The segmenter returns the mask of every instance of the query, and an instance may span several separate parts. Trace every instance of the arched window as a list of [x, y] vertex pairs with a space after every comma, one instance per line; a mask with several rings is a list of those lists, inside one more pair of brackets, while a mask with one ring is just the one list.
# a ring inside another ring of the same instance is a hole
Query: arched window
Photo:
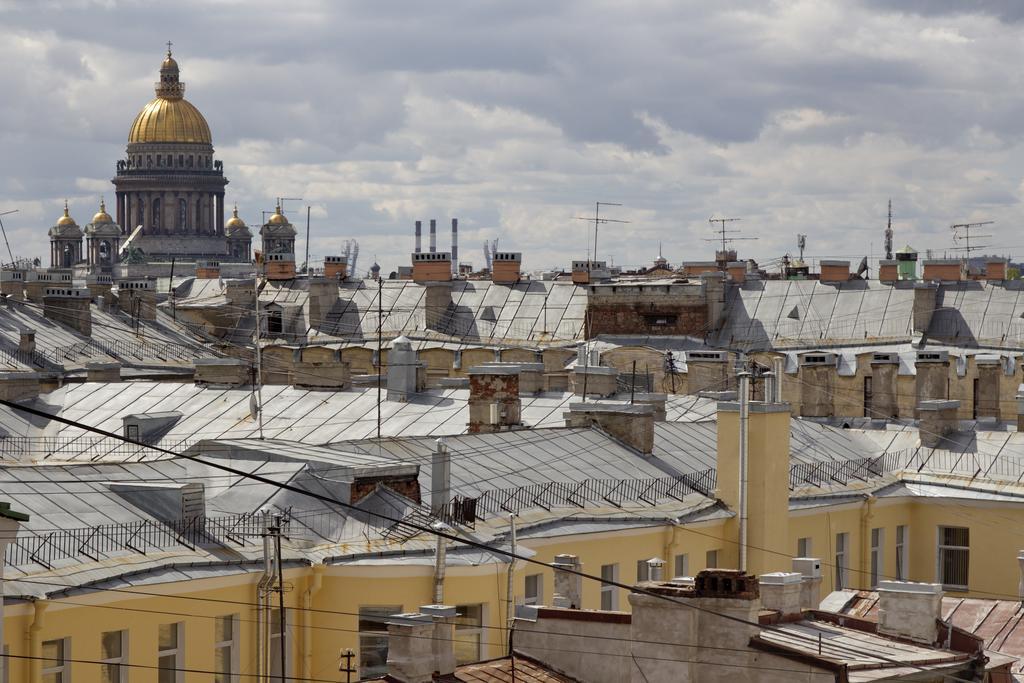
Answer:
[[152, 201], [152, 223], [153, 227], [158, 229], [161, 225], [161, 201], [158, 197]]
[[186, 228], [187, 210], [186, 200], [183, 198], [178, 198], [177, 228], [182, 231]]

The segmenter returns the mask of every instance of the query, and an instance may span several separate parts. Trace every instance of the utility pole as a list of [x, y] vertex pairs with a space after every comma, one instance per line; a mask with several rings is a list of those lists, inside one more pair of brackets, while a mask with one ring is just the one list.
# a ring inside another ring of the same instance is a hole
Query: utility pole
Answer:
[[273, 516], [273, 524], [269, 530], [273, 536], [276, 568], [279, 617], [279, 623], [280, 669], [281, 681], [285, 681], [287, 669], [286, 662], [287, 650], [286, 627], [287, 621], [284, 600], [284, 591], [283, 572], [281, 552], [281, 539], [283, 520], [282, 515], [278, 513]]
[[305, 259], [304, 263], [305, 273], [308, 275], [310, 271], [309, 264], [309, 251], [310, 229], [310, 211], [311, 207], [307, 205], [306, 237], [305, 244]]
[[377, 423], [376, 432], [378, 443], [380, 449], [381, 429], [381, 413], [382, 391], [382, 383], [384, 367], [382, 353], [382, 328], [383, 320], [382, 305], [383, 279], [378, 278], [378, 315], [377, 354], [378, 366], [377, 397]]
[[352, 683], [352, 675], [357, 672], [353, 665], [353, 659], [355, 655], [354, 651], [350, 648], [345, 648], [339, 652], [339, 672], [346, 673], [346, 683]]
[[260, 271], [265, 269], [266, 254], [262, 254], [261, 262], [257, 264], [257, 277], [254, 282], [254, 298], [255, 314], [254, 337], [256, 372], [254, 383], [256, 393], [255, 410], [258, 421], [259, 439], [264, 440], [262, 410], [262, 368], [260, 338], [261, 334], [261, 325], [259, 305], [260, 287], [259, 277]]
[[[598, 251], [597, 247], [598, 235], [598, 228], [600, 224], [613, 223], [629, 223], [630, 221], [605, 218], [600, 218], [600, 206], [615, 206], [620, 207], [624, 205], [616, 203], [597, 201], [595, 204], [595, 213], [593, 218], [585, 217], [576, 217], [577, 220], [583, 220], [589, 222], [593, 222], [594, 226], [593, 257], [590, 263], [596, 262]], [[588, 266], [588, 274], [592, 268]]]

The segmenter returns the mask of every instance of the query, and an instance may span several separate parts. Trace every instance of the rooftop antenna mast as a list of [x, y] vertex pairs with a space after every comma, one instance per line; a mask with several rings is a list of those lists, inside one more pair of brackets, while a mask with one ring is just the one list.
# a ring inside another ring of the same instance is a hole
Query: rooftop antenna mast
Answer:
[[728, 262], [727, 258], [728, 244], [737, 241], [743, 241], [756, 240], [759, 238], [753, 237], [743, 237], [729, 236], [735, 234], [739, 234], [741, 231], [737, 229], [728, 229], [726, 224], [743, 220], [740, 218], [719, 218], [711, 217], [708, 222], [712, 225], [718, 224], [718, 229], [714, 232], [719, 236], [712, 238], [704, 238], [704, 241], [713, 242], [721, 242], [721, 248], [722, 260]]
[[[583, 220], [589, 222], [593, 222], [594, 226], [593, 258], [591, 262], [596, 262], [598, 253], [597, 246], [598, 228], [600, 224], [613, 223], [619, 223], [624, 224], [631, 221], [606, 218], [600, 218], [600, 210], [601, 206], [615, 206], [620, 207], [624, 204], [598, 201], [595, 204], [595, 213], [593, 218], [587, 217], [576, 217], [577, 220]], [[590, 271], [590, 267], [588, 267], [588, 272]]]
[[894, 235], [892, 227], [892, 202], [890, 197], [888, 204], [888, 214], [887, 227], [885, 231], [885, 259], [889, 260], [893, 260], [893, 235]]
[[803, 262], [804, 252], [806, 245], [806, 234], [797, 234], [797, 244], [799, 252], [799, 258], [801, 262]]
[[[971, 252], [987, 248], [987, 245], [978, 245], [972, 246], [970, 241], [972, 236], [971, 231], [979, 227], [986, 225], [994, 224], [994, 221], [982, 221], [978, 222], [955, 224], [951, 226], [954, 244], [963, 241], [964, 246], [957, 246], [952, 250], [964, 252], [964, 258], [969, 261]], [[972, 237], [979, 238], [993, 237], [991, 234], [976, 235], [976, 234]]]
[[[3, 226], [2, 220], [0, 220], [0, 233], [2, 233], [4, 241], [10, 257], [12, 266], [14, 265], [16, 260], [13, 255], [9, 242], [7, 238], [5, 229]], [[20, 210], [16, 209], [0, 213], [0, 217], [18, 212]]]

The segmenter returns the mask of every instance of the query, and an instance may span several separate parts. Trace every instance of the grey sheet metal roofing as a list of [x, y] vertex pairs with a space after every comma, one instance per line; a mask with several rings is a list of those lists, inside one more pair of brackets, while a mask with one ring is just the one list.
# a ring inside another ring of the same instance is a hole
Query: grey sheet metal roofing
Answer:
[[[183, 415], [164, 435], [163, 447], [181, 450], [202, 439], [256, 438], [260, 427], [250, 413], [251, 389], [219, 389], [179, 383], [133, 382], [129, 383], [88, 383], [71, 385], [43, 398], [63, 417], [119, 434], [126, 414], [177, 411]], [[377, 427], [377, 388], [361, 388], [338, 392], [310, 391], [281, 385], [263, 386], [263, 435], [267, 438], [319, 445], [375, 436]], [[0, 438], [0, 454], [6, 459], [16, 458], [15, 446], [31, 450], [37, 457], [56, 460], [133, 459], [160, 457], [158, 453], [90, 434], [79, 428], [27, 419], [20, 412], [0, 407], [0, 428], [8, 434], [22, 435], [35, 440], [8, 446]], [[385, 401], [381, 406], [381, 434], [388, 436], [422, 436], [465, 433], [468, 421], [468, 389], [440, 389], [428, 390], [403, 403]], [[527, 425], [544, 427], [564, 424], [562, 414], [579, 398], [565, 392], [522, 397], [522, 419]], [[671, 419], [704, 419], [714, 413], [714, 402], [696, 397], [674, 396], [668, 399], [667, 411]]]
[[[366, 339], [375, 337], [379, 324], [385, 336], [413, 335], [497, 344], [509, 342], [527, 342], [545, 344], [570, 342], [582, 338], [587, 298], [587, 290], [569, 283], [546, 281], [532, 281], [500, 286], [489, 281], [463, 280], [451, 282], [451, 306], [445, 311], [427, 313], [424, 285], [407, 280], [385, 280], [381, 289], [375, 281], [352, 280], [339, 284], [339, 298], [319, 329], [310, 332], [320, 340], [333, 338]], [[266, 285], [260, 293], [261, 304], [276, 304], [305, 307], [308, 297], [308, 283], [304, 278]], [[378, 313], [379, 307], [383, 311], [382, 325]]]
[[[832, 343], [908, 342], [914, 337], [913, 322], [914, 291], [912, 283], [886, 284], [873, 280], [859, 280], [836, 284], [816, 281], [757, 280], [730, 288], [727, 297], [727, 318], [716, 338], [717, 345], [749, 349], [804, 347]], [[1018, 296], [1022, 286], [1018, 281], [1008, 281], [1002, 284], [982, 282], [944, 283], [939, 287], [933, 316], [925, 336], [929, 339], [969, 346], [1020, 347], [1024, 344], [1024, 303]]]

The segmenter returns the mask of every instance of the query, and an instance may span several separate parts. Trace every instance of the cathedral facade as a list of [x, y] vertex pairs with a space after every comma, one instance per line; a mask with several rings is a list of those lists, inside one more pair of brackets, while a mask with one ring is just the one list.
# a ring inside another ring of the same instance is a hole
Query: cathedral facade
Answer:
[[134, 265], [211, 260], [243, 264], [251, 263], [252, 233], [236, 213], [225, 222], [225, 188], [228, 183], [221, 161], [215, 159], [210, 128], [200, 111], [184, 97], [185, 85], [179, 80], [179, 67], [169, 48], [160, 69], [154, 97], [136, 116], [130, 128], [125, 156], [116, 163], [114, 219], [102, 207], [84, 233], [88, 243], [83, 251], [81, 241], [83, 233], [66, 212], [51, 229], [51, 266], [65, 268], [85, 264], [91, 272], [109, 271], [118, 264]]

